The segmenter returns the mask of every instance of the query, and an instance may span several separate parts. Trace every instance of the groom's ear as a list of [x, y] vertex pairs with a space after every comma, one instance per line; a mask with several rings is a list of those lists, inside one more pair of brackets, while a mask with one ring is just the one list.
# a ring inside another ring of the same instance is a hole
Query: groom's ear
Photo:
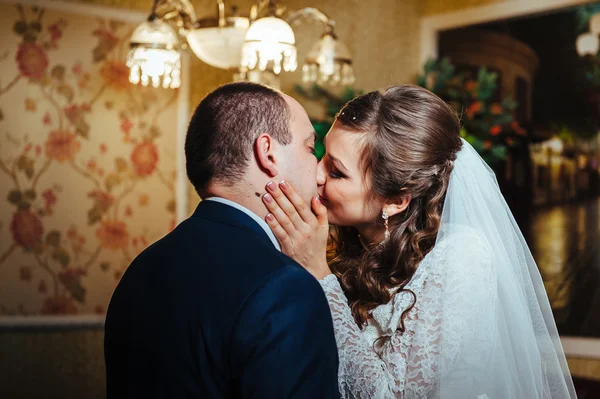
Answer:
[[262, 171], [271, 177], [276, 177], [279, 173], [275, 160], [275, 148], [276, 144], [274, 139], [268, 133], [263, 133], [259, 135], [254, 144], [254, 150], [258, 164]]

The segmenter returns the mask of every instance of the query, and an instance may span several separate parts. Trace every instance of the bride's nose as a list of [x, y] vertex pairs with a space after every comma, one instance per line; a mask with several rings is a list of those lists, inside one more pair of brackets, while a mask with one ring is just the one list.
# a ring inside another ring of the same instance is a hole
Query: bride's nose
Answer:
[[326, 178], [327, 174], [325, 168], [325, 163], [323, 157], [319, 162], [317, 168], [317, 184], [319, 187], [324, 185], [326, 182]]

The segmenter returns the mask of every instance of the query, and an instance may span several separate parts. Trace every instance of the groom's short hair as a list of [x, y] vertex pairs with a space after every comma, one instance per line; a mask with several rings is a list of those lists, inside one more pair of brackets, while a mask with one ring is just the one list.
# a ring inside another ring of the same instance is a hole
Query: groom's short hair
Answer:
[[260, 133], [268, 133], [281, 144], [286, 145], [291, 143], [292, 137], [289, 126], [290, 111], [284, 98], [279, 92], [263, 85], [247, 82], [238, 82], [221, 86], [206, 96], [197, 107], [189, 124], [185, 145], [186, 167], [188, 177], [200, 196], [212, 180], [231, 186], [241, 179], [253, 153], [253, 144]]

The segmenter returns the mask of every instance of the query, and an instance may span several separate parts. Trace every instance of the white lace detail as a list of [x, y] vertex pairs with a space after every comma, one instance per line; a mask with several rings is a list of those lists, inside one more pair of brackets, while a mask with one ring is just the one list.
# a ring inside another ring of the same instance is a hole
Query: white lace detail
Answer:
[[[339, 386], [343, 398], [416, 398], [437, 397], [436, 389], [440, 379], [452, 374], [459, 384], [469, 384], [469, 380], [473, 378], [455, 367], [457, 358], [461, 357], [461, 364], [476, 362], [484, 366], [486, 354], [485, 346], [477, 343], [489, 342], [490, 336], [472, 336], [470, 326], [484, 314], [493, 310], [496, 288], [492, 271], [489, 247], [484, 237], [472, 230], [465, 229], [460, 232], [443, 240], [426, 256], [406, 288], [414, 292], [417, 298], [415, 305], [405, 319], [405, 333], [398, 332], [401, 314], [412, 304], [413, 297], [410, 293], [402, 292], [394, 296], [392, 301], [373, 310], [373, 317], [363, 331], [356, 325], [346, 298], [337, 279], [332, 275], [325, 277], [321, 283], [329, 302], [334, 324], [340, 361], [339, 374]], [[472, 399], [488, 397], [484, 391]]]

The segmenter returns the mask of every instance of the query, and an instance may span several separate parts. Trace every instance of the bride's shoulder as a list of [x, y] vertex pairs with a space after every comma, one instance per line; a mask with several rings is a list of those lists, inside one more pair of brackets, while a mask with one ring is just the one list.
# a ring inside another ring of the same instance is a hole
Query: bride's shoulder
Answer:
[[[440, 230], [435, 246], [428, 255], [428, 262], [434, 267], [442, 267], [447, 270], [453, 269], [453, 265], [459, 267], [463, 270], [469, 269], [473, 270], [476, 265], [490, 265], [492, 253], [491, 246], [483, 232], [471, 227], [462, 225], [450, 225]], [[465, 265], [470, 265], [470, 267], [465, 267]]]
[[484, 234], [480, 231], [472, 227], [464, 225], [453, 224], [440, 229], [433, 251], [438, 252], [464, 252], [472, 250], [489, 253], [490, 251], [490, 246]]

